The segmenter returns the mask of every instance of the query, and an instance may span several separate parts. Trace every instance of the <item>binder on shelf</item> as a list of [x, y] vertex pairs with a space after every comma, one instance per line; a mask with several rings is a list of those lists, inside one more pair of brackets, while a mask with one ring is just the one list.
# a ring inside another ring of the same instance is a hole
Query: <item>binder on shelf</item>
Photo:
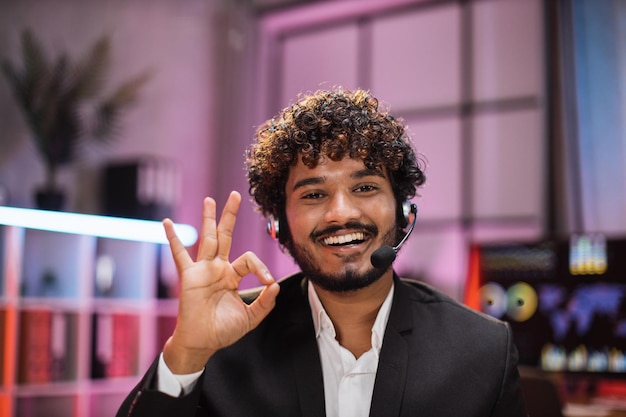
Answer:
[[68, 379], [70, 376], [71, 365], [67, 363], [68, 353], [68, 337], [69, 333], [68, 328], [68, 323], [69, 319], [64, 313], [57, 312], [52, 315], [50, 328], [51, 328], [50, 350], [51, 358], [51, 376], [53, 381], [58, 381]]
[[48, 309], [37, 309], [35, 310], [26, 310], [21, 313], [20, 328], [20, 354], [18, 370], [18, 382], [27, 384], [34, 383], [47, 383], [52, 381], [52, 360], [51, 341], [52, 311]]
[[163, 218], [171, 216], [172, 208], [179, 198], [181, 177], [177, 164], [173, 160], [157, 157], [139, 157], [134, 159], [109, 163], [104, 169], [103, 199], [103, 214], [107, 215], [159, 221]]
[[65, 313], [45, 308], [23, 310], [20, 317], [20, 334], [19, 343], [20, 347], [18, 369], [18, 382], [26, 384], [47, 383], [72, 379], [74, 375], [74, 366], [68, 362], [68, 358], [73, 355], [68, 354], [68, 342], [70, 335], [70, 327], [75, 328], [74, 320], [71, 314], [67, 315]]
[[139, 317], [133, 314], [125, 313], [99, 313], [93, 315], [92, 374], [93, 379], [133, 376], [138, 374], [139, 348]]

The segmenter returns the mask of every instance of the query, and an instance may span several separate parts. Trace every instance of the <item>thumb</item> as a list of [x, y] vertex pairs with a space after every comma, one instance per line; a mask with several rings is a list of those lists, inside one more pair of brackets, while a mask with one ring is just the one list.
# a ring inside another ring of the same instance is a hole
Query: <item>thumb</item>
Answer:
[[261, 292], [255, 301], [248, 306], [249, 312], [249, 323], [252, 329], [258, 326], [260, 323], [269, 313], [273, 309], [275, 305], [276, 298], [280, 290], [279, 284], [275, 282], [265, 287]]

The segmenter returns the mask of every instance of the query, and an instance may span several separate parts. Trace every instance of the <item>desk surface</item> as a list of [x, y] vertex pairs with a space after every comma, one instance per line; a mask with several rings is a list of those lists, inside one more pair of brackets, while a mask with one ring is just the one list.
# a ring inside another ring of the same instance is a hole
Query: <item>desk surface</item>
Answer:
[[[561, 405], [563, 417], [626, 417], [626, 379], [606, 379], [598, 377], [584, 377], [553, 373], [545, 373], [534, 368], [526, 367], [519, 367], [522, 384], [527, 403], [530, 412], [546, 411], [546, 402], [552, 402], [552, 408], [557, 410]], [[557, 395], [558, 405], [553, 404]]]
[[585, 404], [569, 403], [565, 405], [563, 412], [564, 417], [626, 417], [626, 410], [622, 409], [614, 409], [613, 407], [593, 404]]
[[580, 378], [568, 381], [566, 377], [561, 376], [552, 379], [558, 390], [564, 405], [563, 412], [564, 417], [626, 417], [626, 381], [620, 380], [616, 380], [588, 379]]
[[593, 397], [595, 398], [581, 399], [571, 399], [566, 402], [563, 412], [565, 417], [626, 417], [626, 398], [622, 397]]

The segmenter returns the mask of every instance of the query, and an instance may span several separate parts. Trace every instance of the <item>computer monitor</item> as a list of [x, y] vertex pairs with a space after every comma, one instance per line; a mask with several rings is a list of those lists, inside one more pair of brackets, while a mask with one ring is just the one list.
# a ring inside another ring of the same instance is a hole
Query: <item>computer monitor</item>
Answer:
[[608, 239], [600, 234], [578, 234], [568, 238], [522, 243], [481, 244], [474, 248], [473, 264], [470, 268], [474, 280], [478, 279], [473, 296], [482, 312], [510, 323], [522, 365], [534, 366], [550, 372], [581, 373], [626, 378], [626, 239]]

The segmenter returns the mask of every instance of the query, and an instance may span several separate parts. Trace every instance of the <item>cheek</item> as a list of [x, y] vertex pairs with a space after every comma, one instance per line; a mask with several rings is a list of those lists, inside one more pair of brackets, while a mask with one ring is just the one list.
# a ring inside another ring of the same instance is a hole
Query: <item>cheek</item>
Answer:
[[397, 208], [393, 205], [384, 204], [376, 207], [376, 211], [371, 213], [371, 218], [376, 219], [379, 224], [379, 227], [384, 228], [382, 229], [394, 228], [397, 222], [399, 221]]
[[296, 242], [301, 242], [308, 237], [312, 230], [313, 230], [314, 224], [310, 218], [303, 213], [295, 212], [287, 213], [287, 220], [289, 227], [289, 231], [293, 240]]

